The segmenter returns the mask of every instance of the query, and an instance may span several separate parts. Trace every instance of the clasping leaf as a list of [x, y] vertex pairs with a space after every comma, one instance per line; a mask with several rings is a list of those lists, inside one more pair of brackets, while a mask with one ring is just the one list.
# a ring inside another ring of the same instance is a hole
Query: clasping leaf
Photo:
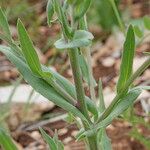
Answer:
[[69, 41], [67, 41], [63, 38], [55, 42], [55, 47], [59, 49], [69, 49], [83, 47], [90, 45], [93, 38], [94, 38], [92, 34], [90, 32], [83, 30], [77, 30], [74, 34], [73, 39]]

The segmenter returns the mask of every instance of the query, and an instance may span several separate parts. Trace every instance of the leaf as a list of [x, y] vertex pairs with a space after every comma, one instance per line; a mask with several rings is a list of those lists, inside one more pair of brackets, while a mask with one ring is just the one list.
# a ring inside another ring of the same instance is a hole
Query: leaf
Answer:
[[[82, 74], [83, 78], [88, 84], [89, 86], [90, 84], [90, 79], [88, 67], [85, 59], [83, 55], [79, 55], [79, 62]], [[96, 82], [93, 77], [93, 82], [95, 86], [96, 84]]]
[[106, 109], [104, 99], [103, 93], [102, 82], [103, 81], [99, 80], [98, 89], [99, 103], [99, 112], [101, 113]]
[[47, 7], [46, 6], [47, 18], [47, 22], [50, 27], [51, 23], [52, 17], [54, 13], [54, 9], [53, 5], [52, 0], [48, 0]]
[[0, 26], [2, 29], [2, 30], [7, 38], [11, 41], [12, 41], [11, 33], [9, 27], [7, 19], [1, 8], [0, 9]]
[[[56, 72], [52, 70], [51, 69], [44, 66], [42, 66], [42, 70], [44, 70], [46, 72], [50, 72], [58, 82], [61, 86], [62, 87], [74, 98], [76, 99], [76, 93], [75, 86], [68, 80]], [[87, 107], [90, 112], [96, 116], [98, 115], [98, 112], [95, 104], [89, 97], [85, 96], [85, 99]]]
[[129, 106], [133, 104], [133, 103], [141, 93], [141, 90], [139, 89], [135, 89], [130, 91], [125, 95], [127, 96], [125, 96], [121, 99], [120, 100], [115, 106], [112, 112], [103, 120], [95, 125], [96, 126], [91, 127], [91, 129], [86, 131], [81, 134], [83, 135], [79, 135], [81, 139], [82, 138], [86, 136], [89, 137], [87, 136], [91, 136], [95, 134], [96, 134], [99, 129], [104, 128], [110, 124], [114, 118], [115, 118], [125, 111]]
[[73, 39], [72, 40], [68, 42], [63, 38], [55, 42], [55, 44], [54, 44], [56, 48], [61, 49], [69, 49], [83, 47], [87, 46], [91, 44], [91, 40], [94, 38], [92, 34], [90, 32], [83, 30], [79, 30], [75, 32], [74, 35]]
[[68, 17], [66, 17], [64, 12], [61, 6], [60, 7], [60, 2], [57, 0], [53, 0], [54, 8], [54, 9], [57, 13], [60, 23], [61, 24], [63, 33], [65, 37], [70, 38], [72, 37], [72, 31], [70, 27], [69, 26], [68, 20], [66, 18]]
[[85, 15], [89, 8], [92, 2], [92, 0], [83, 0], [83, 2], [79, 5], [78, 6], [76, 12], [75, 20], [79, 20], [80, 19]]
[[26, 30], [23, 24], [22, 24], [21, 20], [18, 20], [17, 25], [19, 37], [20, 42], [22, 51], [23, 51], [23, 53], [28, 64], [33, 73], [38, 76], [49, 77], [52, 75], [49, 73], [47, 73], [42, 71], [40, 62], [37, 54], [35, 50], [32, 42], [29, 36], [28, 35]]
[[148, 30], [150, 30], [150, 17], [146, 16], [143, 18], [145, 28]]
[[4, 129], [0, 127], [0, 144], [3, 148], [5, 150], [17, 150], [17, 148], [13, 142], [10, 136], [9, 134], [8, 136], [8, 134]]
[[135, 25], [134, 27], [134, 31], [137, 37], [138, 36], [140, 39], [143, 35], [143, 33], [139, 27], [140, 26]]
[[57, 148], [57, 150], [64, 150], [64, 146], [62, 142], [58, 139], [58, 135], [56, 130], [53, 138], [54, 142], [55, 141]]
[[100, 131], [98, 133], [98, 138], [100, 150], [112, 150], [111, 143], [109, 137], [107, 136], [105, 128], [104, 128], [100, 129]]
[[117, 85], [117, 93], [121, 92], [124, 87], [124, 86], [132, 74], [133, 66], [133, 61], [135, 50], [135, 38], [133, 28], [131, 24], [128, 29], [126, 38], [123, 49], [123, 53], [121, 61], [120, 71], [119, 78]]
[[53, 139], [40, 127], [39, 128], [39, 129], [44, 139], [49, 146], [49, 149], [52, 150], [57, 150], [57, 146]]
[[41, 78], [38, 77], [33, 74], [27, 65], [23, 60], [18, 57], [16, 57], [11, 49], [5, 46], [0, 46], [0, 51], [5, 54], [10, 61], [17, 67], [19, 71], [23, 76], [26, 81], [39, 93], [49, 100], [56, 104], [58, 106], [69, 112], [71, 112], [76, 116], [77, 116], [83, 120], [87, 121], [83, 114], [75, 107], [69, 103], [56, 92], [48, 83]]

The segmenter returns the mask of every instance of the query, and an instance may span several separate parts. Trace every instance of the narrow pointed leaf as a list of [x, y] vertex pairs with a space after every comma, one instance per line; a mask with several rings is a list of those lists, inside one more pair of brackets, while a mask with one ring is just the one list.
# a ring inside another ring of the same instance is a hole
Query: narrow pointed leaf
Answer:
[[81, 136], [80, 134], [80, 138], [82, 138], [86, 136], [91, 136], [95, 134], [100, 128], [103, 128], [109, 125], [112, 121], [112, 120], [118, 116], [123, 112], [132, 104], [133, 104], [133, 103], [141, 93], [141, 90], [139, 89], [136, 89], [129, 91], [129, 93], [121, 99], [120, 100], [116, 105], [113, 110], [108, 116], [107, 118], [106, 118], [102, 121], [95, 125], [96, 126], [91, 127], [91, 130], [85, 131]]
[[[75, 86], [68, 80], [56, 72], [44, 66], [42, 66], [42, 70], [44, 70], [46, 72], [50, 72], [56, 79], [61, 86], [62, 87], [75, 99], [76, 99], [76, 93]], [[92, 114], [96, 116], [98, 115], [98, 111], [95, 104], [89, 97], [85, 96], [86, 106], [87, 104], [88, 109]]]
[[57, 146], [57, 150], [64, 150], [64, 146], [62, 142], [58, 139], [58, 134], [56, 130], [53, 138], [53, 139], [55, 142]]
[[99, 102], [99, 112], [102, 113], [105, 109], [106, 108], [105, 105], [103, 93], [102, 82], [103, 81], [99, 80], [98, 88]]
[[119, 93], [123, 89], [125, 84], [126, 84], [127, 81], [130, 77], [132, 75], [133, 61], [135, 50], [135, 39], [133, 27], [130, 25], [128, 29], [126, 39], [124, 44], [122, 57], [121, 61], [121, 65], [120, 70], [119, 79], [117, 85], [117, 92]]
[[69, 112], [71, 112], [76, 116], [77, 116], [83, 120], [87, 121], [83, 114], [75, 107], [69, 103], [56, 92], [48, 83], [41, 78], [38, 77], [33, 74], [25, 62], [21, 59], [15, 56], [12, 50], [9, 48], [5, 46], [0, 46], [0, 52], [4, 53], [11, 62], [16, 66], [19, 71], [23, 76], [24, 78], [33, 88], [34, 89], [42, 95], [49, 100], [53, 102], [58, 106]]
[[50, 74], [49, 73], [45, 73], [42, 71], [40, 62], [38, 56], [31, 40], [27, 33], [27, 32], [24, 26], [20, 20], [18, 20], [17, 26], [18, 30], [19, 38], [21, 46], [21, 48], [25, 57], [26, 60], [30, 68], [35, 75], [39, 75], [43, 76], [50, 77]]
[[150, 30], [150, 17], [146, 16], [145, 16], [143, 20], [144, 20], [144, 25], [146, 29]]
[[47, 13], [47, 21], [48, 25], [51, 25], [51, 21], [54, 13], [54, 9], [53, 5], [52, 0], [48, 0], [46, 11]]
[[5, 36], [11, 41], [12, 41], [11, 33], [9, 27], [7, 19], [4, 13], [0, 7], [0, 27], [4, 33]]
[[92, 2], [92, 0], [83, 0], [82, 4], [81, 2], [80, 5], [78, 5], [76, 12], [75, 20], [79, 20], [80, 19], [85, 15], [89, 8]]
[[139, 27], [140, 26], [135, 25], [134, 27], [134, 31], [137, 37], [141, 38], [143, 35], [143, 33]]
[[3, 149], [6, 150], [17, 150], [17, 148], [15, 144], [13, 142], [10, 136], [7, 132], [8, 131], [3, 130], [5, 129], [0, 128], [0, 147], [1, 145]]
[[53, 139], [54, 138], [52, 138], [40, 127], [39, 129], [44, 139], [48, 145], [50, 150], [57, 150], [57, 146]]
[[71, 38], [71, 30], [69, 26], [68, 20], [67, 20], [64, 12], [61, 6], [59, 1], [57, 0], [53, 0], [54, 8], [57, 14], [62, 27], [63, 33], [65, 37], [70, 38]]
[[[90, 77], [88, 68], [87, 63], [83, 55], [79, 55], [79, 61], [82, 74], [83, 78], [86, 82], [89, 86], [90, 84]], [[92, 80], [95, 86], [96, 86], [96, 80], [95, 82], [94, 78], [91, 78], [94, 80]]]

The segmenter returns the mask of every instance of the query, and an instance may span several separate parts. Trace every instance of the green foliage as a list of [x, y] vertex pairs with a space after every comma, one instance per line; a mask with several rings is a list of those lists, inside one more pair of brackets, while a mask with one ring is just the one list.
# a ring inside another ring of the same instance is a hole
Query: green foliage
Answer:
[[123, 49], [123, 53], [121, 63], [120, 72], [119, 79], [117, 85], [117, 92], [119, 93], [124, 87], [126, 83], [132, 74], [133, 62], [135, 47], [135, 39], [133, 27], [130, 25], [128, 29], [126, 38]]
[[96, 133], [99, 129], [104, 128], [109, 125], [112, 121], [112, 120], [118, 116], [128, 108], [137, 98], [141, 93], [141, 90], [139, 89], [134, 89], [130, 91], [124, 96], [124, 97], [120, 99], [118, 103], [117, 102], [114, 108], [108, 116], [109, 117], [107, 117], [103, 120], [95, 125], [96, 126], [91, 127], [91, 129], [87, 131], [83, 131], [79, 134], [78, 134], [77, 138], [79, 139], [84, 137], [87, 136], [91, 136]]
[[13, 142], [10, 136], [7, 132], [8, 131], [6, 131], [2, 128], [0, 126], [0, 144], [4, 150], [17, 150], [17, 148]]
[[[78, 140], [86, 137], [89, 149], [99, 150], [100, 146], [102, 150], [111, 149], [110, 141], [106, 133], [106, 128], [114, 119], [120, 115], [131, 106], [140, 94], [142, 89], [149, 89], [149, 87], [130, 87], [134, 81], [150, 64], [150, 57], [139, 67], [135, 73], [132, 73], [133, 62], [135, 47], [135, 38], [134, 31], [140, 38], [142, 34], [138, 27], [130, 25], [128, 29], [124, 45], [119, 77], [117, 85], [117, 93], [111, 104], [106, 109], [105, 107], [104, 98], [102, 90], [102, 84], [100, 80], [99, 85], [99, 106], [97, 107], [95, 103], [90, 99], [94, 100], [95, 95], [94, 86], [91, 86], [94, 80], [92, 74], [92, 68], [90, 62], [90, 46], [94, 37], [87, 29], [86, 14], [92, 0], [76, 1], [69, 0], [62, 3], [57, 0], [49, 0], [47, 7], [47, 16], [48, 24], [50, 24], [54, 13], [55, 13], [61, 25], [62, 33], [62, 37], [60, 40], [56, 41], [54, 45], [59, 49], [67, 49], [73, 74], [75, 86], [62, 76], [43, 65], [41, 65], [37, 54], [33, 44], [24, 26], [19, 19], [17, 24], [19, 41], [20, 45], [16, 45], [16, 42], [12, 39], [7, 20], [1, 9], [0, 10], [0, 26], [2, 29], [3, 34], [0, 34], [0, 38], [8, 43], [9, 47], [0, 45], [0, 52], [4, 53], [7, 57], [17, 68], [27, 82], [32, 86], [34, 90], [38, 92], [46, 98], [71, 114], [69, 119], [70, 123], [76, 117], [80, 118], [81, 122], [79, 121], [82, 127], [77, 137]], [[44, 130], [40, 128], [41, 133], [51, 149], [56, 150], [63, 150], [63, 146], [56, 135], [52, 138], [46, 134]], [[120, 26], [120, 27], [123, 32], [125, 27], [122, 21], [114, 0], [109, 1]], [[90, 91], [91, 99], [85, 95], [82, 78], [87, 80]], [[146, 29], [149, 24], [149, 19], [144, 19], [144, 22]], [[87, 57], [86, 59], [83, 52], [87, 50]], [[86, 47], [84, 51], [83, 47]]]
[[67, 112], [72, 112], [73, 114], [78, 116], [82, 118], [84, 120], [86, 120], [84, 116], [82, 115], [78, 109], [70, 104], [63, 98], [47, 83], [42, 79], [34, 75], [29, 68], [25, 62], [16, 56], [15, 55], [13, 52], [13, 50], [9, 48], [4, 46], [0, 46], [0, 51], [5, 54], [8, 58], [18, 69], [23, 76], [26, 81], [38, 92], [45, 97], [53, 102], [58, 106], [64, 108], [62, 109], [69, 111]]
[[8, 23], [7, 18], [6, 18], [4, 13], [0, 7], [0, 29], [1, 27], [6, 37], [11, 41], [11, 39], [12, 41], [11, 34]]
[[148, 30], [150, 30], [150, 17], [146, 16], [143, 18], [145, 28]]
[[100, 149], [101, 150], [112, 150], [111, 143], [111, 142], [108, 136], [107, 135], [106, 130], [105, 132], [105, 128], [104, 128], [100, 129], [100, 130], [98, 134], [98, 140], [99, 144], [98, 142]]
[[39, 129], [44, 139], [49, 146], [49, 149], [52, 150], [64, 150], [63, 144], [62, 144], [60, 140], [59, 141], [56, 135], [52, 138], [40, 127]]
[[78, 3], [78, 6], [77, 4], [75, 12], [76, 16], [75, 14], [75, 20], [79, 20], [80, 19], [85, 15], [89, 8], [92, 2], [92, 0], [83, 0], [82, 2]]
[[37, 54], [33, 46], [33, 44], [28, 35], [24, 26], [20, 20], [18, 20], [17, 29], [18, 27], [19, 41], [20, 39], [21, 48], [22, 50], [26, 60], [31, 70], [35, 75], [40, 76], [46, 77], [50, 77], [51, 75], [52, 74], [48, 73], [42, 71], [40, 62]]
[[55, 42], [55, 47], [59, 49], [69, 49], [83, 47], [87, 46], [91, 44], [91, 40], [93, 39], [93, 35], [89, 32], [82, 30], [77, 30], [74, 34], [73, 39], [67, 42], [64, 38], [61, 39]]
[[135, 25], [134, 28], [134, 32], [136, 35], [137, 36], [140, 38], [143, 36], [143, 33], [139, 27], [140, 26]]
[[54, 9], [53, 5], [52, 0], [48, 0], [46, 11], [47, 11], [47, 21], [48, 25], [51, 25], [51, 21], [54, 13]]

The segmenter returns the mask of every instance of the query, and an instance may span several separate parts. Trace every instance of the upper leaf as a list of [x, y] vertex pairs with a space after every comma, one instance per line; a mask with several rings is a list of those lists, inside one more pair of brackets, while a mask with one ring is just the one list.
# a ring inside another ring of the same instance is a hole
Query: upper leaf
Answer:
[[91, 40], [94, 38], [92, 34], [90, 32], [83, 30], [77, 30], [74, 34], [73, 39], [69, 41], [67, 41], [63, 38], [55, 42], [55, 47], [59, 49], [67, 49], [76, 48], [83, 47], [87, 46], [91, 44]]
[[83, 0], [81, 4], [80, 2], [78, 6], [77, 4], [76, 13], [75, 20], [81, 19], [86, 13], [87, 12], [89, 7], [90, 7], [92, 0]]
[[144, 25], [146, 29], [150, 30], [150, 17], [146, 16], [144, 18]]
[[52, 17], [54, 13], [54, 9], [53, 5], [52, 0], [48, 0], [46, 11], [47, 13], [47, 22], [49, 26], [51, 23]]
[[26, 30], [24, 26], [21, 21], [22, 20], [18, 20], [17, 26], [18, 30], [19, 38], [21, 46], [21, 48], [25, 57], [26, 60], [30, 68], [35, 75], [40, 76], [50, 77], [50, 73], [47, 73], [42, 71], [40, 62], [37, 54], [35, 49], [34, 48], [33, 44], [29, 36], [28, 35]]
[[120, 70], [119, 79], [117, 85], [117, 92], [119, 93], [123, 89], [125, 84], [126, 84], [127, 81], [130, 77], [132, 75], [133, 61], [135, 50], [135, 38], [134, 31], [132, 25], [130, 25], [128, 29], [126, 39], [124, 44], [122, 57]]
[[1, 8], [0, 9], [0, 26], [2, 29], [2, 30], [7, 38], [11, 41], [12, 41], [11, 33], [9, 27], [7, 19]]
[[138, 36], [140, 39], [143, 35], [143, 33], [139, 27], [140, 26], [135, 25], [134, 27], [134, 31], [137, 37]]

